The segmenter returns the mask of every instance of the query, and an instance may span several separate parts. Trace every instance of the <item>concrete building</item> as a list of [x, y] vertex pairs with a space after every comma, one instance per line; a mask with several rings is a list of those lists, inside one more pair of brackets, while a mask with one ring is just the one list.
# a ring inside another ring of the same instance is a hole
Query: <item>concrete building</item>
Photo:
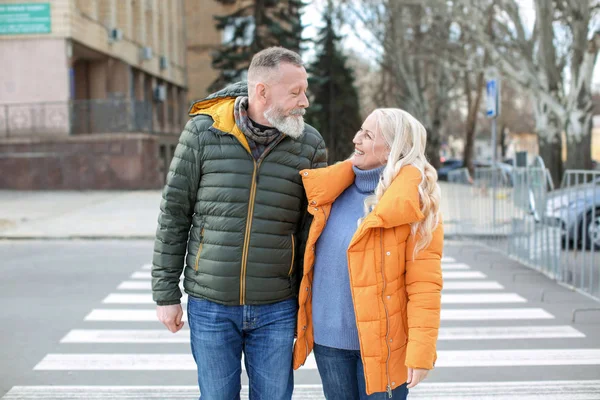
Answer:
[[41, 188], [97, 189], [102, 188], [156, 188], [161, 187], [179, 135], [186, 120], [187, 92], [185, 7], [184, 0], [1, 0], [0, 5], [0, 171], [0, 188], [36, 189]]

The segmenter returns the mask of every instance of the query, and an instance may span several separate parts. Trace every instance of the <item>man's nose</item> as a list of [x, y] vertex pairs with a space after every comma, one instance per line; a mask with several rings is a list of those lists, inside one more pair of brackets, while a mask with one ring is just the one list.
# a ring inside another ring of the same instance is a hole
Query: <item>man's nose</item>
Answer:
[[309, 101], [305, 93], [302, 93], [301, 97], [298, 104], [300, 106], [298, 107], [307, 108], [309, 105]]

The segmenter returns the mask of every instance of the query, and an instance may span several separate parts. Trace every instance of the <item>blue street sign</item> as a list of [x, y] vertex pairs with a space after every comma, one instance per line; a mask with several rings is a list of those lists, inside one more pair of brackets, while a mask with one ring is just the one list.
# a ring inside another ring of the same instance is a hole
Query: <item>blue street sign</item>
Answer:
[[495, 118], [498, 114], [498, 82], [495, 78], [487, 81], [486, 88], [486, 116], [490, 118]]

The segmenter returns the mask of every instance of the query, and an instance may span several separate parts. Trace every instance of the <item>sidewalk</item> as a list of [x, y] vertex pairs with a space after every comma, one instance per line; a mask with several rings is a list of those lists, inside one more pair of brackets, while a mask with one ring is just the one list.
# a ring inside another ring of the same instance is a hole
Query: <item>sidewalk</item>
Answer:
[[0, 190], [0, 239], [154, 239], [161, 197], [161, 191], [47, 191], [33, 192]]
[[[154, 239], [162, 191], [28, 191], [0, 190], [0, 239]], [[446, 202], [442, 200], [441, 210], [445, 221], [450, 228], [451, 220], [450, 211]]]

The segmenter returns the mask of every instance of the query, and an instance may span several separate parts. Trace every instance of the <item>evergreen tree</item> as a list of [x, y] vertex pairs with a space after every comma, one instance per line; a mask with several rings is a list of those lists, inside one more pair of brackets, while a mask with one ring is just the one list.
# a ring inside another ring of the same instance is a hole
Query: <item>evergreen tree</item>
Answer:
[[[281, 46], [300, 53], [301, 36], [303, 28], [300, 21], [300, 11], [304, 5], [301, 0], [255, 0], [248, 2], [244, 2], [245, 6], [241, 7], [231, 14], [223, 16], [215, 16], [216, 26], [219, 30], [225, 31], [227, 36], [227, 42], [222, 44], [213, 54], [212, 66], [221, 73], [208, 90], [212, 91], [220, 89], [229, 84], [246, 78], [245, 73], [254, 54], [268, 47], [275, 46]], [[235, 4], [236, 0], [214, 0], [225, 5]]]
[[351, 155], [354, 147], [352, 140], [360, 126], [361, 122], [358, 94], [354, 86], [354, 75], [352, 70], [346, 66], [346, 58], [340, 50], [340, 38], [335, 31], [332, 5], [330, 1], [323, 17], [325, 25], [320, 31], [316, 42], [317, 52], [316, 60], [308, 67], [309, 77], [309, 88], [311, 95], [311, 105], [307, 111], [306, 120], [322, 134], [327, 146], [329, 164], [346, 159]]

